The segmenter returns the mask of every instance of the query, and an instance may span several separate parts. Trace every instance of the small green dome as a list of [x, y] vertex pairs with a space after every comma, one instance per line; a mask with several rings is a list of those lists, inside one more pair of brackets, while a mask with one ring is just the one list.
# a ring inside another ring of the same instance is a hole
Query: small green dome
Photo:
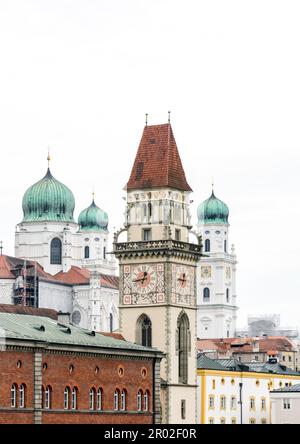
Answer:
[[209, 198], [199, 205], [197, 212], [198, 218], [198, 222], [203, 224], [209, 224], [207, 223], [216, 224], [228, 224], [229, 209], [227, 205], [222, 201], [215, 197], [213, 190]]
[[75, 201], [74, 196], [71, 190], [52, 176], [49, 167], [46, 174], [39, 182], [38, 182], [33, 185], [25, 192], [22, 203], [23, 211], [24, 215], [23, 222], [47, 221], [75, 222], [73, 216], [75, 205]]
[[80, 213], [78, 221], [81, 231], [98, 231], [100, 230], [107, 231], [108, 223], [108, 214], [98, 207], [93, 200], [92, 204], [87, 208]]

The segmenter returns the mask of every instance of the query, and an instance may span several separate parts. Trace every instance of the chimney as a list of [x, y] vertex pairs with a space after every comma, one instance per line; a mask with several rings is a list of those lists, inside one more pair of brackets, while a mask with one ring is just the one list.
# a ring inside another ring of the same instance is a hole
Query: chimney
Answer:
[[58, 323], [66, 325], [70, 325], [70, 313], [64, 313], [60, 311], [57, 314], [57, 319]]

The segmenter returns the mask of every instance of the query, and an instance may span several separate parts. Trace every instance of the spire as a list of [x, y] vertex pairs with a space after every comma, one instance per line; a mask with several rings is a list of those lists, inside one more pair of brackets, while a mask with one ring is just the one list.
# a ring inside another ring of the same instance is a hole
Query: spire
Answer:
[[0, 244], [0, 254], [2, 257], [3, 251], [3, 242], [1, 239]]
[[168, 187], [184, 191], [192, 191], [186, 180], [185, 174], [172, 130], [171, 123], [147, 126], [144, 129], [129, 180], [126, 186], [127, 190]]

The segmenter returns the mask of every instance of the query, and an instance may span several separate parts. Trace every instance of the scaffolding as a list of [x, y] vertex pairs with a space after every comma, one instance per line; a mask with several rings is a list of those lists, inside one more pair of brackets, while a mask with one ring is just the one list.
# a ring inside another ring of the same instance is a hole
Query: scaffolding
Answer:
[[38, 308], [38, 303], [39, 289], [37, 272], [36, 267], [36, 263], [28, 263], [25, 259], [23, 264], [18, 264], [12, 271], [16, 277], [14, 292], [14, 305], [20, 305], [34, 307]]

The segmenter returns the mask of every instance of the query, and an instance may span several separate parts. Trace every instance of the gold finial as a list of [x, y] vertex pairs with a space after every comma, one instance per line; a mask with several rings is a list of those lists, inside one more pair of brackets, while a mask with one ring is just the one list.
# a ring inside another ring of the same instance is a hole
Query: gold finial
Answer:
[[212, 176], [212, 193], [214, 193], [214, 179]]
[[2, 257], [3, 249], [3, 241], [0, 241], [0, 254]]
[[93, 200], [94, 203], [95, 197], [95, 187], [93, 186], [92, 196]]
[[148, 113], [146, 113], [145, 116], [145, 125], [147, 128], [148, 122]]
[[168, 122], [170, 125], [170, 117], [171, 111], [168, 111]]
[[51, 159], [50, 154], [50, 149], [48, 146], [48, 154], [47, 158], [48, 164], [48, 169], [50, 167], [50, 163]]

